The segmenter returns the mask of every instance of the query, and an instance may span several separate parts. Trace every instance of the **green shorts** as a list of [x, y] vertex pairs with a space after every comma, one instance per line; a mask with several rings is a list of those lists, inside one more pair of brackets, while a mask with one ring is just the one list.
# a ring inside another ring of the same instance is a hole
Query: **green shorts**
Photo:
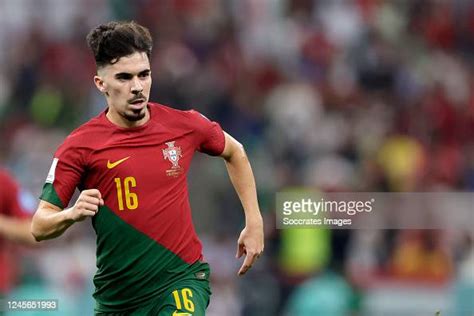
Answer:
[[113, 313], [96, 312], [95, 316], [143, 316], [147, 315], [160, 316], [204, 316], [206, 308], [209, 304], [211, 292], [208, 277], [201, 277], [198, 272], [195, 279], [187, 279], [175, 282], [162, 294], [153, 299], [145, 305], [134, 310], [121, 313], [111, 312]]

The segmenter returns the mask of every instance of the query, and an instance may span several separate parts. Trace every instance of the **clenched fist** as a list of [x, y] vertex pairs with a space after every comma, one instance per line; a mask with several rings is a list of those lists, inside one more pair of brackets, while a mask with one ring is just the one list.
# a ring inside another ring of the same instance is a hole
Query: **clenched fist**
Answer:
[[85, 190], [81, 192], [74, 206], [69, 209], [71, 219], [76, 222], [85, 220], [88, 217], [93, 217], [98, 211], [100, 206], [105, 205], [101, 195], [100, 191], [96, 189], [88, 189], [90, 190]]

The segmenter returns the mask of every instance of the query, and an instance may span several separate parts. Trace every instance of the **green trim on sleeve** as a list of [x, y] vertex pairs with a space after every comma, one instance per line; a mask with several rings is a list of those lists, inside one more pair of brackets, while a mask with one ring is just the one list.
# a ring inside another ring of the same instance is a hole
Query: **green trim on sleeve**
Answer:
[[65, 209], [64, 208], [63, 204], [58, 195], [54, 187], [51, 183], [45, 183], [43, 187], [42, 193], [39, 198], [42, 200], [46, 201], [55, 205], [61, 208], [61, 209]]

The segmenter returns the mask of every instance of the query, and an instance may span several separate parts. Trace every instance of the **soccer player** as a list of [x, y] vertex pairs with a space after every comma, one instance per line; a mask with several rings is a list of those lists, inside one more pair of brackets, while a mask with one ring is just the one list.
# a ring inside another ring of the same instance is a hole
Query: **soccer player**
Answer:
[[[98, 71], [93, 80], [96, 86], [105, 97], [108, 106], [106, 110], [71, 133], [56, 151], [31, 228], [36, 240], [43, 240], [58, 237], [73, 224], [91, 217], [97, 237], [97, 272], [94, 278], [97, 315], [204, 315], [210, 296], [208, 264], [203, 261], [202, 247], [192, 224], [186, 177], [193, 155], [197, 151], [225, 159], [230, 179], [238, 194], [245, 213], [246, 225], [239, 237], [237, 256], [247, 255], [238, 273], [242, 275], [248, 270], [263, 251], [263, 224], [257, 201], [255, 183], [250, 165], [242, 145], [223, 131], [218, 124], [209, 120], [196, 111], [180, 111], [158, 104], [149, 102], [151, 79], [150, 61], [152, 42], [148, 29], [134, 22], [110, 22], [94, 28], [86, 38], [94, 55]], [[81, 192], [73, 207], [64, 210], [77, 186]]]
[[[5, 295], [10, 291], [15, 281], [18, 266], [15, 262], [14, 252], [12, 246], [12, 242], [31, 245], [36, 243], [30, 231], [31, 217], [25, 210], [20, 201], [20, 191], [16, 182], [8, 173], [6, 170], [0, 168], [0, 303]], [[0, 304], [0, 315], [2, 308]]]

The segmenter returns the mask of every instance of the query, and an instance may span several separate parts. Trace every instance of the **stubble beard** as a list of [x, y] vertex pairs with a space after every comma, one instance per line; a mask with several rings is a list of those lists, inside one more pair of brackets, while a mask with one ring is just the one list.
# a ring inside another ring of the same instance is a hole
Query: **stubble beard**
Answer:
[[134, 122], [142, 120], [146, 115], [146, 105], [143, 109], [126, 111], [122, 115], [122, 117], [131, 122]]

